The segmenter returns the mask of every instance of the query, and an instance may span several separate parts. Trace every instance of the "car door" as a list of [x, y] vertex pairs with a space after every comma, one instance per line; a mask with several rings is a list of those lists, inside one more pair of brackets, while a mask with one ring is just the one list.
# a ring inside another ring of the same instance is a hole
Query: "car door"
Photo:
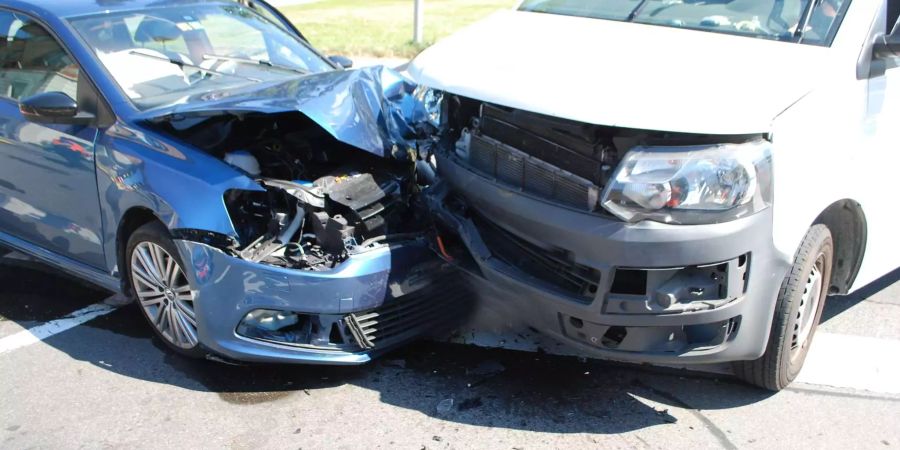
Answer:
[[98, 268], [106, 267], [102, 247], [101, 217], [96, 179], [94, 143], [98, 130], [93, 126], [32, 123], [19, 112], [19, 101], [35, 94], [57, 91], [65, 93], [74, 99], [90, 84], [79, 81], [80, 69], [76, 62], [45, 27], [25, 14], [0, 9], [0, 231], [40, 247]]

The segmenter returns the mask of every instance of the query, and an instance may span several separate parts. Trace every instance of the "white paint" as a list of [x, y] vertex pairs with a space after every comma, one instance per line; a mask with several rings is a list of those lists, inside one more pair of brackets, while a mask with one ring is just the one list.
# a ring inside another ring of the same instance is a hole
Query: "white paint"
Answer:
[[411, 65], [410, 72], [418, 82], [454, 93], [507, 106], [588, 123], [633, 128], [715, 134], [737, 134], [767, 132], [773, 118], [823, 81], [831, 49], [820, 47], [658, 26], [548, 14], [512, 11], [502, 11], [437, 43], [417, 56]]
[[0, 339], [0, 355], [20, 348], [28, 346], [75, 327], [88, 321], [116, 310], [116, 306], [99, 303], [81, 309], [74, 312], [63, 318], [51, 321], [46, 323], [14, 334]]
[[801, 372], [794, 382], [867, 391], [886, 394], [900, 394], [900, 341], [868, 337], [822, 333], [816, 333], [814, 341]]
[[871, 57], [860, 52], [885, 25], [874, 22], [885, 2], [852, 2], [831, 47], [825, 47], [642, 24], [505, 10], [462, 30], [424, 51], [408, 67], [408, 73], [418, 82], [445, 91], [506, 106], [592, 124], [716, 135], [772, 132], [775, 188], [773, 243], [784, 259], [792, 258], [810, 226], [823, 211], [838, 200], [851, 199], [861, 204], [868, 226], [867, 246], [856, 289], [897, 268], [900, 240], [896, 238], [893, 189], [887, 189], [900, 166], [900, 152], [894, 151], [900, 135], [900, 68], [889, 69], [885, 75], [857, 78], [857, 61]]

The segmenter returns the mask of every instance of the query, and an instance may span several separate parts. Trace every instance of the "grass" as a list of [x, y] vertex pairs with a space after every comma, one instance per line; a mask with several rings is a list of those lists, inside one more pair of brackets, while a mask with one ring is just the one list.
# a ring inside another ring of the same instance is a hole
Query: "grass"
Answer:
[[517, 0], [425, 0], [425, 42], [419, 46], [412, 42], [414, 5], [413, 0], [322, 0], [310, 4], [287, 6], [280, 9], [320, 51], [326, 54], [337, 54], [349, 56], [410, 58], [439, 39], [500, 9], [509, 9], [517, 4]]

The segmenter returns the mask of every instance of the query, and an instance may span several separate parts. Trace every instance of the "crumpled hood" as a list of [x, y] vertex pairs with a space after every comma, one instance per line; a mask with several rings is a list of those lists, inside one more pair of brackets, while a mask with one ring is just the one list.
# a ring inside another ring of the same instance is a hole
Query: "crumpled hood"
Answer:
[[428, 105], [418, 98], [418, 86], [391, 69], [378, 66], [352, 70], [318, 73], [271, 83], [246, 86], [239, 89], [209, 92], [187, 97], [176, 104], [147, 111], [137, 116], [138, 120], [155, 120], [178, 116], [199, 118], [226, 113], [244, 114], [249, 113], [263, 113], [272, 114], [297, 111], [304, 114], [337, 139], [348, 144], [380, 156], [396, 153], [403, 154], [410, 148], [415, 148], [415, 140], [429, 129]]
[[745, 134], [767, 132], [776, 116], [813, 89], [823, 74], [828, 48], [675, 28], [528, 12], [502, 11], [428, 48], [409, 65], [409, 73], [417, 82], [452, 93], [506, 106], [593, 124], [666, 131], [712, 134]]

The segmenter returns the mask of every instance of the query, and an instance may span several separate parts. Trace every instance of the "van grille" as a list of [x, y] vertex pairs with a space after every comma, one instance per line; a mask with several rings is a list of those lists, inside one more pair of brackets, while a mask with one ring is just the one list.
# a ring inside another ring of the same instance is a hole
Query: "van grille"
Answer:
[[595, 211], [599, 200], [600, 189], [592, 182], [542, 161], [497, 140], [481, 135], [473, 135], [469, 151], [469, 163], [473, 169], [517, 189], [570, 206], [589, 211]]
[[581, 302], [588, 303], [593, 301], [597, 292], [601, 276], [599, 271], [572, 261], [563, 250], [555, 251], [541, 248], [517, 236], [485, 218], [475, 214], [472, 219], [492, 255], [527, 275]]

